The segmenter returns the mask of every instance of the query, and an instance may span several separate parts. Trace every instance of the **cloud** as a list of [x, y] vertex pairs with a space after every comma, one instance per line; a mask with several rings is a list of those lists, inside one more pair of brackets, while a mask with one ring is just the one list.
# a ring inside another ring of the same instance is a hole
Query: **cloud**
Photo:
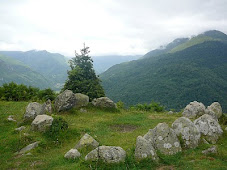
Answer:
[[78, 50], [82, 47], [83, 42], [90, 46], [92, 55], [119, 54], [143, 54], [151, 50], [169, 42], [178, 37], [185, 37], [212, 29], [217, 29], [227, 34], [227, 2], [224, 0], [164, 0], [104, 0], [98, 0], [94, 1], [90, 0], [30, 0], [1, 0], [0, 13], [0, 50], [26, 50], [35, 49], [42, 50], [44, 49], [53, 52], [59, 52], [72, 57], [75, 49]]

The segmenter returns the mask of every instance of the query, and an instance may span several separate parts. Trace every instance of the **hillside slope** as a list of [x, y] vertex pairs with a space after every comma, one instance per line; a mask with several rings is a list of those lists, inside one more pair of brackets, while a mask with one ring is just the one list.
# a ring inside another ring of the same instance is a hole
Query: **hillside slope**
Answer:
[[197, 100], [202, 102], [206, 105], [210, 104], [214, 101], [219, 101], [222, 105], [225, 111], [227, 110], [227, 46], [224, 41], [209, 40], [172, 53], [166, 53], [158, 56], [148, 57], [132, 62], [115, 65], [100, 76], [107, 96], [116, 101], [120, 100], [124, 102], [128, 105], [147, 102], [149, 103], [153, 100], [161, 103], [169, 108], [178, 109], [182, 108], [191, 101]]
[[40, 51], [32, 50], [30, 51], [25, 52], [17, 51], [0, 51], [0, 54], [5, 54], [3, 55], [9, 56], [15, 59], [20, 61], [28, 66], [33, 70], [38, 73], [42, 75], [51, 82], [50, 85], [53, 89], [57, 90], [61, 89], [62, 86], [67, 78], [67, 70], [69, 70], [68, 63], [67, 65], [67, 60], [63, 55], [56, 53], [50, 53], [46, 51]]
[[19, 84], [21, 84], [30, 85], [35, 87], [46, 88], [51, 87], [50, 84], [50, 82], [44, 77], [40, 74], [34, 71], [23, 63], [19, 61], [7, 56], [7, 57], [0, 54], [0, 85], [13, 81]]

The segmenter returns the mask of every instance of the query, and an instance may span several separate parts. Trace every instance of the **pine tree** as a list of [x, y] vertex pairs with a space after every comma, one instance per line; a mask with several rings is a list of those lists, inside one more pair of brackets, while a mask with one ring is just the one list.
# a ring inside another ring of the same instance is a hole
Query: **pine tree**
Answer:
[[92, 99], [105, 96], [104, 91], [101, 85], [100, 84], [101, 82], [98, 77], [97, 77], [93, 68], [93, 61], [89, 55], [90, 51], [89, 52], [89, 47], [86, 47], [84, 43], [84, 48], [80, 50], [80, 54], [78, 54], [75, 50], [75, 57], [70, 60], [69, 62], [71, 70], [69, 71], [68, 72], [68, 79], [67, 79], [63, 89], [61, 90], [67, 90], [65, 89], [71, 90], [75, 93], [80, 93], [88, 95], [90, 99]]

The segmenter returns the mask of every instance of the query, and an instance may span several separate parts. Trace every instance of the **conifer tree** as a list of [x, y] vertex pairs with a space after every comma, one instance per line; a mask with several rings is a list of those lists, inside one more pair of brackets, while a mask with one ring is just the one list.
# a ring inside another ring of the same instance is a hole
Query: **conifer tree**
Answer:
[[92, 99], [105, 96], [104, 91], [101, 85], [100, 84], [101, 82], [98, 77], [97, 77], [93, 68], [93, 61], [91, 57], [89, 56], [90, 50], [89, 52], [89, 47], [85, 47], [85, 43], [83, 49], [80, 50], [80, 54], [78, 54], [75, 50], [75, 57], [70, 60], [69, 62], [71, 70], [69, 71], [68, 72], [68, 79], [67, 79], [63, 89], [61, 90], [67, 90], [65, 89], [71, 90], [75, 93], [80, 93], [88, 95], [90, 99]]

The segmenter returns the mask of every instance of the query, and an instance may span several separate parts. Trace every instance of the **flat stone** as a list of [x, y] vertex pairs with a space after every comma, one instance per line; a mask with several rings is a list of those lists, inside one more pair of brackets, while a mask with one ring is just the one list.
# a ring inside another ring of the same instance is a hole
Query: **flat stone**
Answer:
[[38, 142], [35, 142], [31, 144], [28, 145], [22, 149], [18, 152], [15, 154], [23, 154], [37, 147], [39, 146], [37, 145], [41, 142], [36, 141]]
[[19, 132], [25, 129], [27, 127], [24, 126], [22, 126], [18, 128], [15, 128], [15, 131], [19, 131]]

